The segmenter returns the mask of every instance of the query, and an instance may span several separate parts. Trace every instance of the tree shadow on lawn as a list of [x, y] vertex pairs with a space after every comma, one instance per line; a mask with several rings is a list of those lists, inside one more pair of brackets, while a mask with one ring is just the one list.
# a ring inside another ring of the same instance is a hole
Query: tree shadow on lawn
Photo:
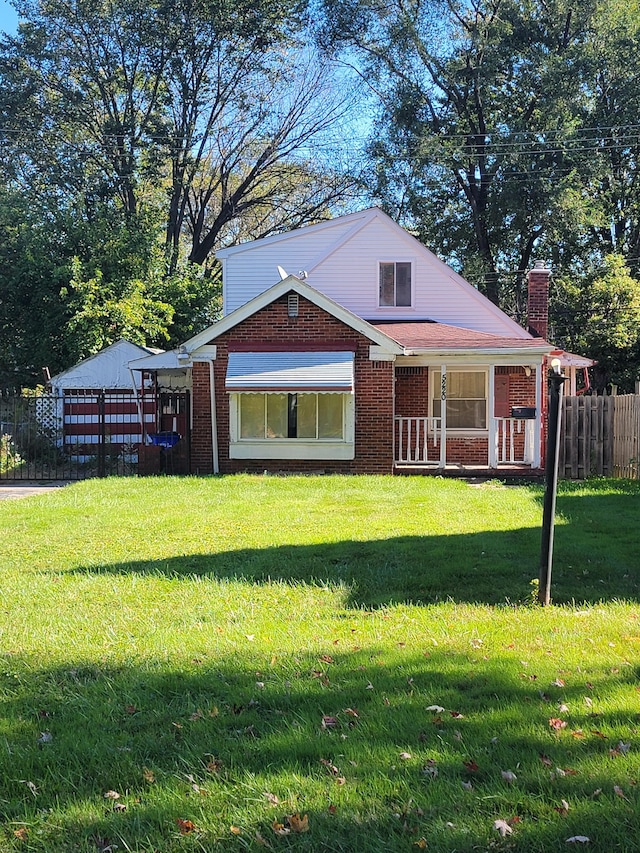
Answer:
[[[29, 850], [103, 850], [113, 843], [130, 850], [247, 850], [257, 831], [273, 845], [285, 843], [273, 834], [272, 823], [296, 812], [309, 814], [310, 832], [289, 838], [285, 848], [308, 851], [401, 851], [423, 836], [433, 850], [472, 851], [497, 838], [492, 821], [518, 815], [521, 819], [509, 849], [527, 851], [558, 849], [569, 835], [590, 834], [593, 849], [606, 850], [608, 826], [616, 825], [632, 849], [640, 849], [640, 832], [631, 803], [613, 795], [612, 786], [638, 770], [636, 757], [621, 755], [614, 765], [607, 752], [619, 739], [626, 740], [637, 723], [635, 708], [598, 716], [600, 734], [578, 739], [549, 727], [560, 700], [574, 708], [571, 727], [595, 728], [583, 695], [601, 696], [613, 688], [629, 692], [637, 677], [632, 670], [614, 677], [605, 669], [578, 673], [566, 687], [548, 687], [561, 659], [561, 649], [537, 682], [521, 672], [517, 652], [498, 651], [494, 656], [434, 649], [424, 656], [403, 649], [378, 655], [374, 648], [333, 653], [331, 665], [312, 653], [289, 655], [256, 674], [256, 661], [246, 654], [221, 657], [213, 645], [208, 656], [172, 669], [166, 661], [111, 667], [88, 663], [35, 670], [32, 659], [6, 658], [0, 675], [6, 748], [0, 757], [0, 805], [6, 844], [18, 843], [11, 834], [14, 827], [29, 826]], [[203, 832], [192, 843], [181, 837], [176, 821], [189, 819]], [[555, 808], [563, 798], [572, 801], [572, 811], [560, 818]], [[502, 773], [515, 770], [518, 779], [509, 783]], [[596, 788], [607, 789], [601, 799], [591, 797]], [[117, 792], [120, 811], [106, 792]], [[239, 826], [240, 837], [229, 832], [231, 825]], [[567, 768], [563, 776], [548, 768]]]
[[[473, 534], [417, 537], [406, 536], [375, 540], [337, 542], [239, 549], [214, 553], [182, 555], [164, 559], [82, 567], [74, 572], [163, 575], [172, 578], [195, 576], [262, 584], [272, 582], [342, 585], [347, 589], [347, 606], [374, 607], [395, 603], [425, 604], [449, 601], [495, 604], [530, 602], [534, 593], [532, 582], [538, 578], [540, 555], [540, 529], [520, 528], [506, 531], [487, 531]], [[640, 580], [635, 570], [637, 559], [632, 549], [613, 552], [607, 539], [587, 535], [573, 524], [557, 526], [552, 593], [554, 603], [595, 603], [607, 599], [639, 600]]]

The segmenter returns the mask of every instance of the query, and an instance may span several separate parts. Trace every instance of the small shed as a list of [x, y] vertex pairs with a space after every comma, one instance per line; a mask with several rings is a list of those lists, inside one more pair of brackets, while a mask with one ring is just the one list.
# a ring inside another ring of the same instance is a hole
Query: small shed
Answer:
[[141, 410], [137, 392], [141, 376], [132, 373], [128, 366], [131, 360], [163, 352], [158, 349], [138, 345], [124, 339], [120, 340], [53, 377], [48, 384], [49, 393], [46, 416], [47, 426], [54, 427], [66, 449], [81, 458], [90, 456], [93, 445], [107, 444], [135, 453], [135, 447], [140, 444], [144, 433], [142, 419], [154, 421], [154, 413]]

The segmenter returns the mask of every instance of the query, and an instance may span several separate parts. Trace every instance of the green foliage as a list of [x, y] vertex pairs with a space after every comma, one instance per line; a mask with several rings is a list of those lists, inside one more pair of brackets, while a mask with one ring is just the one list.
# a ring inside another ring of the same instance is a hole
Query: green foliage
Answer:
[[555, 338], [569, 351], [587, 353], [598, 361], [596, 372], [600, 389], [609, 382], [621, 385], [620, 390], [633, 391], [640, 365], [640, 281], [632, 276], [623, 257], [619, 255], [608, 255], [601, 266], [582, 276], [560, 276], [556, 282], [551, 314], [555, 325]]
[[73, 260], [70, 298], [73, 314], [67, 329], [75, 342], [79, 359], [94, 354], [122, 337], [139, 344], [168, 338], [167, 330], [173, 315], [173, 308], [166, 303], [150, 299], [145, 283], [139, 279], [104, 282], [101, 270], [97, 270], [91, 279], [84, 278], [80, 262], [77, 258]]
[[123, 334], [136, 342], [171, 346], [202, 329], [220, 314], [219, 271], [212, 253], [221, 245], [316, 221], [354, 185], [328, 161], [312, 153], [313, 146], [341, 116], [342, 94], [330, 91], [327, 71], [306, 57], [302, 26], [306, 4], [300, 0], [188, 0], [171, 3], [116, 0], [108, 5], [56, 0], [18, 3], [22, 23], [17, 36], [0, 40], [0, 160], [6, 197], [0, 221], [16, 231], [0, 250], [0, 332], [0, 380], [12, 384], [36, 380], [45, 364], [54, 373]]

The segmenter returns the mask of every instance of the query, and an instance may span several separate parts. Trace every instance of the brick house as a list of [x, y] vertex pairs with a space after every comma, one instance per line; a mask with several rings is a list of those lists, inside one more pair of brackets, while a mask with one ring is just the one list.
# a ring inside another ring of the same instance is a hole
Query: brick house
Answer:
[[[514, 468], [534, 470], [541, 468], [547, 359], [559, 353], [546, 341], [549, 271], [540, 263], [529, 273], [529, 330], [518, 325], [387, 216], [376, 208], [219, 251], [223, 267], [223, 318], [170, 353], [129, 363], [147, 379], [142, 385], [160, 392], [175, 371], [188, 375], [191, 398], [189, 431], [190, 471], [198, 474], [246, 471], [318, 471], [341, 473], [373, 473]], [[286, 268], [301, 271], [289, 276]]]

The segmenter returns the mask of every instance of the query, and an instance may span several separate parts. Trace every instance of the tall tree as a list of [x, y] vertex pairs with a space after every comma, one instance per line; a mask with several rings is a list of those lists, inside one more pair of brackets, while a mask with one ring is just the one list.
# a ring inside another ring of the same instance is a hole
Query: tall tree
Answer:
[[[7, 194], [19, 194], [26, 204], [5, 208], [11, 224], [19, 228], [25, 209], [36, 226], [31, 233], [58, 250], [38, 253], [46, 267], [47, 256], [56, 267], [47, 303], [56, 329], [67, 328], [66, 346], [45, 360], [58, 370], [60, 353], [84, 355], [121, 334], [159, 345], [170, 345], [200, 330], [215, 318], [219, 303], [220, 280], [213, 253], [219, 245], [328, 217], [331, 207], [350, 195], [354, 184], [323, 152], [324, 135], [340, 120], [349, 100], [332, 84], [328, 66], [318, 69], [302, 46], [303, 0], [111, 0], [96, 4], [88, 0], [17, 0], [22, 20], [18, 35], [0, 40], [0, 163]], [[18, 305], [26, 299], [18, 280], [12, 280]], [[0, 290], [11, 273], [0, 268]]]
[[[19, 152], [25, 161], [46, 174], [63, 199], [70, 186], [83, 195], [89, 210], [97, 202], [112, 198], [126, 219], [135, 217], [159, 201], [157, 187], [163, 190], [162, 210], [170, 268], [174, 272], [184, 243], [190, 260], [205, 264], [228, 225], [254, 206], [265, 206], [265, 186], [272, 192], [286, 174], [289, 183], [302, 158], [309, 164], [314, 142], [343, 114], [347, 100], [332, 87], [326, 70], [313, 70], [295, 42], [301, 32], [301, 0], [155, 0], [114, 0], [102, 5], [80, 0], [24, 0], [20, 6], [24, 22], [17, 37], [6, 41], [0, 53], [0, 77], [22, 92], [21, 112], [27, 113], [32, 132], [47, 139]], [[314, 191], [310, 200], [298, 192], [297, 219], [315, 219], [350, 189], [350, 184], [315, 152], [316, 167], [297, 172]], [[9, 117], [16, 103], [10, 103], [2, 111]]]
[[[517, 315], [522, 308], [522, 275], [538, 252], [564, 267], [616, 248], [607, 237], [622, 228], [630, 251], [637, 224], [638, 135], [630, 126], [638, 112], [638, 3], [550, 0], [319, 0], [321, 20], [317, 36], [327, 52], [355, 65], [369, 83], [379, 106], [371, 147], [373, 195], [462, 271], [496, 302]], [[615, 129], [618, 112], [627, 121]]]

